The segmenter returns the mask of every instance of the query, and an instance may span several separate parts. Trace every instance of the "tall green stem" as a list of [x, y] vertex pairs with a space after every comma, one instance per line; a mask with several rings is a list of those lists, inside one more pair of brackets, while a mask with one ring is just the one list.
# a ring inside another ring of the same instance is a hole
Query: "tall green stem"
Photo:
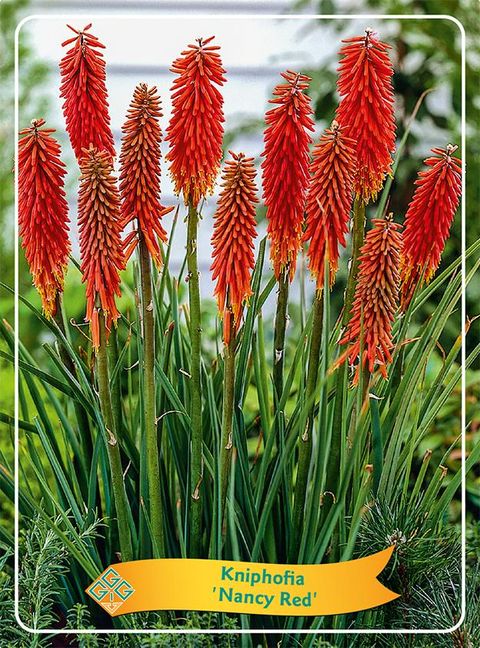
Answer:
[[352, 246], [352, 255], [350, 268], [345, 296], [345, 300], [344, 309], [342, 317], [342, 326], [345, 327], [349, 322], [351, 315], [351, 310], [353, 303], [357, 278], [361, 248], [364, 240], [365, 220], [365, 204], [362, 199], [356, 198], [354, 202], [353, 215]]
[[159, 454], [156, 419], [156, 394], [154, 368], [155, 356], [154, 309], [153, 303], [151, 261], [148, 249], [144, 237], [140, 234], [139, 247], [143, 332], [143, 370], [144, 380], [143, 384], [144, 416], [149, 496], [149, 509], [154, 553], [154, 557], [163, 557], [165, 553], [165, 544], [163, 522], [163, 513], [159, 463]]
[[197, 248], [198, 211], [190, 200], [188, 212], [187, 237], [187, 257], [190, 318], [191, 364], [190, 370], [191, 382], [190, 412], [191, 420], [191, 458], [190, 467], [192, 493], [191, 494], [191, 520], [190, 557], [198, 557], [200, 552], [202, 507], [201, 506], [201, 484], [203, 477], [203, 465], [202, 448], [203, 444], [202, 431], [202, 397], [200, 360], [201, 354], [201, 317], [200, 296]]
[[233, 418], [234, 396], [235, 370], [235, 332], [233, 322], [233, 317], [230, 317], [229, 343], [225, 345], [224, 356], [223, 408], [222, 417], [221, 452], [221, 474], [220, 478], [221, 490], [221, 506], [220, 511], [223, 519], [225, 508], [226, 496], [228, 485], [233, 445]]
[[[122, 405], [120, 381], [120, 378], [117, 374], [117, 378], [113, 383], [111, 380], [111, 387], [110, 387], [112, 406], [116, 429], [120, 432], [122, 428]], [[109, 338], [108, 348], [109, 368], [110, 376], [112, 376], [118, 361], [118, 334], [117, 327], [112, 327]]]
[[[283, 378], [284, 370], [285, 340], [288, 314], [287, 315], [289, 287], [289, 279], [288, 266], [282, 272], [278, 280], [278, 291], [274, 330], [273, 371], [274, 405], [278, 408], [282, 397], [284, 382]], [[279, 532], [287, 527], [288, 519], [290, 515], [290, 502], [287, 488], [286, 473], [284, 472], [278, 500], [274, 513], [275, 525]], [[275, 430], [278, 452], [281, 453], [284, 446], [284, 440], [282, 436], [282, 430], [284, 425], [283, 414], [279, 410], [275, 415]], [[278, 558], [281, 562], [287, 559], [288, 547], [279, 548]]]
[[123, 562], [132, 560], [133, 555], [128, 513], [128, 505], [123, 477], [120, 452], [118, 441], [118, 433], [115, 426], [110, 392], [106, 332], [103, 314], [99, 314], [100, 344], [97, 355], [97, 370], [99, 397], [107, 435], [106, 441], [110, 467], [115, 508], [116, 512], [121, 555]]
[[323, 324], [323, 295], [320, 289], [316, 294], [313, 305], [313, 319], [308, 363], [306, 387], [306, 401], [311, 403], [308, 414], [305, 429], [300, 431], [299, 444], [299, 453], [295, 492], [293, 519], [293, 541], [290, 556], [291, 561], [297, 555], [303, 530], [305, 501], [312, 448], [312, 435], [314, 415], [314, 396], [317, 384]]
[[277, 403], [281, 399], [283, 388], [284, 352], [287, 319], [287, 313], [289, 286], [288, 269], [285, 267], [278, 280], [278, 293], [275, 319], [274, 338], [273, 375], [273, 381]]
[[[345, 385], [347, 365], [345, 361], [337, 371], [332, 432], [326, 480], [326, 489], [335, 495], [337, 492], [341, 449], [344, 417], [345, 395]], [[354, 202], [353, 217], [352, 246], [352, 257], [345, 295], [345, 302], [342, 317], [342, 327], [347, 326], [351, 316], [351, 309], [353, 304], [359, 264], [359, 257], [364, 238], [365, 220], [365, 204], [362, 199], [356, 198]], [[333, 498], [325, 498], [323, 520], [327, 514]]]

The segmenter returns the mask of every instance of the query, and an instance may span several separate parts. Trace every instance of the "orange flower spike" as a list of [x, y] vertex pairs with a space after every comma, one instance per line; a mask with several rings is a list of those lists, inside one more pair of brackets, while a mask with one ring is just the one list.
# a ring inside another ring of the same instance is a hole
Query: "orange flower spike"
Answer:
[[92, 341], [94, 349], [98, 349], [100, 343], [98, 321], [100, 309], [105, 317], [107, 332], [120, 315], [115, 302], [115, 297], [120, 295], [120, 279], [119, 272], [125, 268], [125, 260], [121, 238], [122, 222], [120, 211], [120, 201], [115, 178], [112, 174], [112, 159], [107, 151], [100, 152], [91, 146], [84, 154], [80, 161], [81, 176], [78, 203], [78, 220], [80, 247], [82, 279], [86, 284], [86, 294], [87, 302], [86, 319], [91, 325]]
[[449, 144], [445, 149], [437, 148], [431, 149], [434, 156], [427, 158], [424, 162], [428, 169], [420, 172], [415, 183], [416, 189], [405, 216], [404, 253], [402, 268], [402, 310], [406, 309], [420, 280], [430, 281], [439, 266], [441, 258], [454, 216], [459, 204], [462, 188], [461, 160], [453, 156], [458, 147]]
[[51, 134], [56, 130], [41, 127], [46, 123], [43, 119], [32, 120], [30, 127], [19, 132], [21, 136], [18, 147], [18, 198], [19, 232], [34, 284], [40, 295], [45, 316], [49, 318], [55, 315], [57, 294], [63, 292], [64, 280], [70, 252], [68, 208], [65, 196], [64, 185], [65, 167], [60, 158], [60, 146]]
[[312, 109], [310, 99], [306, 94], [310, 78], [304, 75], [288, 71], [281, 74], [286, 82], [277, 85], [273, 91], [274, 98], [269, 101], [276, 106], [268, 111], [265, 118], [267, 126], [264, 136], [265, 147], [262, 161], [264, 198], [267, 209], [268, 226], [267, 231], [271, 246], [270, 254], [276, 279], [279, 279], [282, 272], [288, 268], [290, 281], [295, 271], [297, 254], [301, 246], [306, 193], [309, 181], [309, 146], [311, 139], [307, 131], [313, 130]]
[[326, 256], [329, 263], [330, 287], [333, 285], [338, 268], [339, 246], [345, 247], [353, 193], [352, 185], [355, 168], [355, 140], [345, 136], [338, 122], [333, 121], [330, 129], [326, 130], [313, 150], [310, 172], [311, 178], [307, 194], [306, 209], [306, 227], [303, 238], [305, 242], [310, 241], [308, 253], [310, 271], [316, 279], [317, 289], [322, 289], [324, 285], [324, 265]]
[[349, 345], [341, 360], [348, 358], [351, 365], [359, 358], [361, 345], [363, 349], [363, 357], [357, 368], [353, 384], [358, 384], [360, 370], [360, 366], [366, 366], [371, 374], [377, 364], [383, 377], [387, 378], [387, 365], [392, 361], [391, 352], [393, 347], [392, 326], [398, 307], [400, 261], [403, 245], [400, 225], [391, 221], [391, 213], [387, 219], [372, 219], [372, 228], [368, 232], [361, 251], [358, 282], [356, 288], [351, 318], [346, 331], [339, 343]]
[[110, 119], [108, 111], [108, 98], [106, 86], [105, 60], [99, 50], [105, 47], [96, 37], [88, 32], [92, 25], [90, 24], [79, 31], [69, 25], [66, 25], [77, 35], [61, 43], [63, 47], [74, 43], [60, 62], [61, 85], [60, 90], [60, 97], [64, 99], [63, 110], [66, 122], [66, 128], [78, 162], [83, 155], [83, 149], [92, 146], [96, 147], [99, 151], [105, 150], [113, 157], [115, 156], [114, 141], [110, 125]]
[[201, 198], [212, 192], [219, 169], [222, 156], [222, 143], [224, 130], [223, 97], [216, 86], [221, 86], [226, 81], [218, 46], [207, 46], [215, 37], [204, 39], [197, 39], [197, 45], [190, 44], [173, 63], [171, 71], [178, 75], [172, 86], [172, 117], [166, 133], [171, 148], [166, 157], [170, 164], [170, 170], [177, 194], [183, 193], [185, 204], [192, 202], [196, 208]]
[[390, 46], [378, 40], [371, 29], [367, 29], [365, 36], [357, 37], [344, 40], [345, 45], [340, 51], [341, 60], [337, 85], [341, 100], [335, 117], [344, 128], [346, 135], [356, 139], [357, 169], [354, 181], [354, 193], [366, 203], [375, 199], [383, 184], [386, 175], [391, 174], [395, 141], [394, 95], [392, 86], [393, 68], [388, 53]]
[[228, 317], [233, 316], [235, 329], [240, 325], [243, 304], [251, 296], [251, 272], [254, 266], [254, 240], [257, 236], [256, 231], [255, 213], [257, 200], [255, 181], [256, 173], [252, 158], [246, 158], [243, 153], [237, 154], [230, 151], [232, 159], [226, 161], [222, 178], [223, 182], [214, 219], [212, 264], [213, 280], [217, 282], [215, 289], [219, 312], [224, 319], [224, 342], [228, 345], [230, 329]]
[[[160, 202], [160, 164], [161, 154], [160, 150], [161, 134], [159, 120], [162, 115], [160, 107], [160, 99], [156, 87], [148, 88], [146, 84], [141, 83], [135, 89], [126, 120], [122, 129], [123, 134], [120, 158], [120, 185], [122, 222], [123, 228], [136, 219], [138, 226], [138, 231], [144, 238], [149, 251], [158, 268], [162, 263], [159, 241], [166, 242], [167, 235], [161, 223], [162, 217], [171, 211], [173, 207], [163, 207]], [[133, 233], [128, 236], [126, 242], [128, 249], [126, 257], [130, 256], [139, 240]]]

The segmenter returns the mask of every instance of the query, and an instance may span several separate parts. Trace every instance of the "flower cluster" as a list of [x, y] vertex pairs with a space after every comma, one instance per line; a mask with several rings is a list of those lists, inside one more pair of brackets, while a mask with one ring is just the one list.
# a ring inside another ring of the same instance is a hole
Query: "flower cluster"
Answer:
[[86, 284], [86, 297], [87, 301], [86, 320], [91, 323], [92, 342], [95, 350], [100, 346], [99, 317], [100, 311], [104, 313], [107, 332], [111, 327], [111, 323], [116, 321], [121, 316], [116, 306], [115, 297], [120, 295], [120, 272], [126, 266], [121, 237], [122, 223], [120, 212], [120, 201], [115, 178], [112, 173], [112, 160], [108, 152], [104, 151], [99, 152], [95, 147], [84, 150], [84, 156], [80, 161], [81, 174], [78, 203], [78, 221], [80, 245], [82, 279]]
[[354, 379], [354, 384], [358, 384], [360, 367], [367, 367], [369, 372], [373, 372], [377, 364], [383, 378], [387, 377], [386, 365], [391, 362], [391, 350], [393, 346], [392, 333], [392, 326], [398, 307], [399, 284], [400, 280], [399, 270], [403, 244], [400, 225], [393, 222], [390, 215], [387, 219], [373, 219], [372, 223], [373, 227], [368, 232], [361, 251], [358, 282], [356, 288], [351, 318], [346, 331], [339, 343], [349, 345], [341, 360], [348, 358], [351, 365], [359, 358], [361, 350], [363, 351]]
[[243, 153], [237, 154], [230, 152], [232, 159], [226, 161], [222, 179], [222, 190], [220, 194], [215, 215], [214, 229], [212, 238], [213, 262], [211, 269], [213, 273], [213, 280], [217, 282], [215, 289], [219, 312], [224, 316], [224, 340], [227, 345], [230, 340], [229, 318], [231, 314], [235, 328], [239, 326], [243, 304], [251, 294], [251, 272], [254, 266], [254, 240], [256, 236], [255, 208], [258, 201], [254, 179], [256, 174], [252, 158], [246, 158]]
[[68, 206], [65, 198], [64, 185], [65, 167], [60, 158], [60, 146], [52, 136], [54, 129], [42, 128], [45, 123], [43, 119], [32, 120], [31, 127], [20, 131], [19, 152], [18, 203], [19, 231], [28, 264], [33, 278], [33, 282], [40, 295], [44, 312], [47, 317], [55, 316], [57, 295], [63, 291], [64, 279], [70, 252], [70, 244], [68, 234]]
[[165, 243], [168, 237], [161, 223], [162, 217], [171, 211], [174, 207], [163, 207], [160, 202], [160, 152], [161, 132], [159, 120], [162, 115], [160, 108], [160, 100], [156, 87], [148, 88], [146, 84], [141, 83], [135, 89], [126, 120], [122, 130], [123, 134], [120, 158], [120, 176], [121, 210], [124, 228], [135, 220], [139, 229], [129, 233], [124, 243], [126, 247], [126, 259], [130, 256], [138, 241], [138, 236], [143, 236], [149, 251], [156, 265], [160, 267], [162, 260], [158, 240]]
[[[391, 169], [395, 140], [393, 70], [387, 46], [368, 28], [364, 35], [343, 41], [338, 79], [339, 104], [335, 119], [309, 154], [314, 113], [307, 93], [311, 78], [288, 70], [275, 88], [265, 120], [262, 180], [274, 277], [292, 280], [301, 243], [307, 243], [309, 267], [319, 291], [325, 286], [324, 270], [328, 262], [331, 287], [338, 269], [340, 248], [345, 246], [353, 195], [365, 203], [375, 199]], [[114, 298], [120, 294], [120, 273], [141, 237], [158, 268], [162, 262], [160, 244], [168, 239], [161, 220], [171, 209], [160, 204], [161, 104], [157, 88], [141, 83], [136, 86], [122, 131], [119, 192], [113, 174], [114, 142], [109, 119], [103, 45], [85, 26], [62, 44], [70, 47], [60, 63], [61, 90], [66, 127], [81, 170], [79, 201], [81, 268], [87, 288], [87, 319], [91, 324], [94, 348], [99, 344], [99, 312], [105, 314], [107, 329], [119, 316]], [[349, 346], [342, 357], [353, 363], [364, 348], [360, 366], [378, 367], [385, 377], [392, 344], [392, 325], [400, 289], [402, 310], [406, 310], [417, 286], [429, 281], [438, 267], [461, 195], [461, 162], [454, 154], [457, 147], [434, 148], [417, 180], [416, 188], [405, 217], [404, 236], [392, 219], [374, 219], [362, 247], [351, 319], [340, 342]], [[167, 130], [169, 168], [178, 194], [194, 208], [213, 188], [220, 168], [224, 128], [223, 99], [220, 90], [226, 80], [218, 47], [208, 37], [188, 46], [173, 63], [172, 117]], [[42, 120], [34, 120], [31, 127], [21, 131], [19, 146], [19, 221], [23, 247], [47, 317], [55, 314], [58, 293], [62, 291], [70, 251], [67, 204], [64, 191], [65, 168], [60, 159], [60, 147]], [[219, 311], [224, 319], [224, 338], [227, 342], [232, 323], [238, 328], [244, 305], [251, 293], [257, 198], [253, 157], [233, 153], [225, 164], [214, 223], [212, 271]], [[126, 227], [129, 231], [123, 242], [120, 235]]]
[[311, 177], [307, 195], [306, 208], [306, 227], [303, 239], [310, 242], [308, 251], [309, 269], [316, 279], [317, 289], [324, 288], [324, 279], [325, 257], [329, 264], [330, 287], [333, 284], [338, 267], [339, 246], [345, 246], [353, 194], [352, 183], [355, 170], [355, 141], [345, 135], [338, 122], [334, 121], [330, 129], [326, 130], [314, 148], [310, 170]]
[[286, 270], [292, 280], [295, 271], [297, 254], [301, 246], [306, 193], [309, 181], [309, 145], [311, 141], [308, 131], [313, 130], [312, 108], [310, 100], [306, 93], [310, 78], [304, 75], [288, 71], [281, 74], [285, 81], [274, 88], [274, 98], [269, 101], [276, 106], [266, 113], [267, 127], [264, 134], [265, 148], [263, 153], [264, 159], [262, 163], [264, 200], [267, 208], [268, 228], [267, 232], [271, 245], [270, 254], [276, 279]]
[[461, 161], [452, 155], [458, 147], [449, 145], [445, 149], [435, 148], [431, 150], [434, 156], [427, 158], [424, 162], [428, 169], [419, 172], [414, 195], [406, 214], [404, 235], [405, 249], [402, 266], [402, 310], [407, 307], [419, 282], [430, 280], [440, 264], [441, 257], [460, 198], [462, 188], [461, 173]]
[[91, 23], [79, 31], [68, 25], [76, 35], [62, 43], [62, 47], [74, 43], [60, 62], [61, 83], [60, 96], [64, 99], [63, 110], [66, 122], [66, 128], [78, 162], [82, 156], [83, 148], [95, 147], [100, 151], [105, 150], [113, 157], [115, 156], [114, 141], [110, 126], [106, 86], [105, 61], [99, 50], [105, 47], [96, 37], [88, 32], [91, 27]]
[[222, 155], [223, 123], [223, 97], [216, 86], [222, 86], [225, 79], [218, 46], [208, 45], [214, 38], [198, 39], [198, 45], [191, 45], [174, 61], [171, 71], [177, 75], [172, 88], [172, 116], [167, 132], [170, 149], [167, 158], [170, 163], [170, 171], [178, 194], [182, 193], [186, 204], [192, 202], [195, 208], [203, 196], [212, 191], [220, 166]]
[[395, 146], [394, 96], [392, 83], [393, 69], [388, 53], [390, 46], [377, 39], [371, 29], [367, 29], [365, 35], [344, 40], [345, 45], [340, 52], [342, 58], [339, 69], [338, 89], [341, 99], [336, 115], [337, 120], [344, 127], [346, 135], [356, 140], [356, 159], [357, 167], [354, 183], [354, 190], [357, 196], [367, 203], [376, 197], [383, 184], [385, 176], [391, 172], [392, 156]]

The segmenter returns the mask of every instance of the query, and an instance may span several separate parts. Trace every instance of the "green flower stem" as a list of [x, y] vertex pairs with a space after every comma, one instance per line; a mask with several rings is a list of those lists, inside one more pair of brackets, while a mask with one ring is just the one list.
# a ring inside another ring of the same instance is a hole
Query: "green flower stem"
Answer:
[[144, 414], [146, 442], [150, 521], [152, 530], [152, 539], [154, 557], [165, 557], [165, 543], [163, 523], [163, 512], [159, 462], [159, 454], [156, 415], [156, 393], [154, 369], [155, 355], [154, 308], [152, 290], [151, 258], [144, 237], [140, 233], [139, 248], [142, 316], [143, 328], [143, 360]]
[[[284, 369], [285, 339], [288, 315], [287, 315], [289, 287], [289, 276], [288, 267], [285, 267], [281, 273], [278, 282], [278, 289], [274, 331], [273, 366], [274, 407], [277, 409], [281, 400], [284, 386]], [[290, 514], [290, 499], [286, 477], [286, 472], [284, 474], [280, 488], [278, 503], [273, 513], [276, 535], [287, 527], [287, 521]], [[275, 411], [275, 435], [278, 451], [282, 453], [285, 440], [281, 437], [284, 419], [283, 412]], [[288, 547], [283, 547], [277, 555], [279, 561], [285, 561], [287, 557]]]
[[287, 320], [287, 314], [289, 285], [288, 268], [284, 268], [278, 280], [278, 291], [274, 330], [273, 379], [274, 386], [277, 403], [281, 398], [283, 390], [284, 349]]
[[115, 427], [111, 398], [109, 380], [107, 343], [104, 317], [101, 312], [99, 316], [100, 344], [97, 354], [97, 370], [98, 386], [101, 409], [104, 420], [107, 438], [106, 442], [111, 473], [113, 494], [116, 512], [121, 556], [123, 562], [133, 560], [132, 544], [129, 525], [128, 506], [123, 475], [117, 431]]
[[224, 370], [223, 393], [222, 427], [221, 444], [221, 474], [220, 478], [221, 490], [221, 506], [220, 511], [223, 519], [225, 510], [225, 506], [230, 470], [233, 445], [233, 419], [234, 397], [235, 369], [235, 330], [233, 321], [233, 317], [230, 317], [230, 342], [225, 346], [224, 353]]
[[373, 468], [373, 491], [375, 498], [378, 494], [380, 481], [384, 461], [383, 450], [383, 443], [380, 418], [378, 402], [376, 395], [372, 394], [369, 399], [369, 403], [371, 412], [372, 440]]
[[304, 430], [300, 432], [299, 443], [299, 453], [294, 502], [293, 519], [293, 541], [290, 556], [291, 561], [297, 556], [303, 530], [305, 502], [312, 447], [312, 436], [314, 413], [314, 396], [317, 384], [323, 324], [323, 290], [317, 290], [313, 305], [313, 319], [308, 363], [306, 387], [306, 402], [312, 400]]
[[356, 285], [359, 265], [359, 259], [364, 240], [365, 220], [365, 204], [362, 199], [356, 198], [354, 202], [353, 213], [352, 248], [352, 255], [350, 268], [345, 296], [345, 303], [342, 318], [342, 326], [345, 327], [350, 320]]
[[[114, 416], [115, 426], [118, 431], [121, 431], [122, 427], [122, 404], [120, 382], [120, 378], [117, 374], [117, 378], [113, 384], [112, 382], [110, 387], [112, 406]], [[117, 364], [118, 360], [118, 331], [117, 326], [113, 326], [110, 332], [108, 347], [109, 368], [110, 376], [112, 375]]]
[[[347, 367], [346, 360], [337, 371], [332, 432], [326, 479], [326, 490], [336, 495], [338, 487], [338, 479], [340, 472], [340, 459], [342, 440], [342, 433], [344, 425], [345, 386]], [[342, 318], [342, 329], [347, 326], [351, 316], [351, 310], [353, 303], [357, 279], [360, 251], [364, 241], [365, 219], [365, 204], [361, 198], [355, 198], [353, 212], [352, 255], [350, 268], [345, 295], [345, 300]], [[325, 499], [324, 509], [325, 507], [324, 520], [333, 499], [329, 497]]]
[[188, 207], [187, 230], [187, 258], [190, 319], [191, 363], [190, 371], [191, 383], [190, 405], [191, 427], [191, 486], [192, 490], [191, 499], [190, 557], [198, 557], [200, 553], [202, 508], [201, 503], [201, 485], [203, 477], [203, 463], [202, 448], [203, 444], [202, 431], [202, 411], [201, 360], [201, 313], [197, 248], [198, 212], [191, 200]]

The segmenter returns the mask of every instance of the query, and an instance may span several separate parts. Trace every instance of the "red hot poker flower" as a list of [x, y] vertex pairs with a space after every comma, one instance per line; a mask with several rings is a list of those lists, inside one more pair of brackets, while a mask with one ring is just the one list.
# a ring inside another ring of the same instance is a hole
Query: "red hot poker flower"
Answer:
[[68, 208], [65, 195], [63, 178], [66, 172], [65, 167], [60, 158], [60, 146], [51, 134], [56, 130], [52, 128], [41, 128], [45, 123], [45, 119], [34, 119], [30, 128], [26, 128], [19, 133], [23, 135], [18, 144], [18, 206], [19, 230], [25, 255], [33, 278], [33, 282], [41, 297], [43, 310], [47, 318], [55, 315], [57, 294], [63, 291], [64, 278], [70, 252], [70, 242], [68, 236]]
[[240, 323], [243, 304], [251, 294], [251, 272], [254, 266], [254, 240], [256, 236], [255, 206], [258, 201], [254, 179], [256, 174], [252, 158], [246, 158], [243, 153], [237, 155], [230, 151], [232, 159], [226, 161], [222, 178], [222, 189], [218, 201], [212, 238], [213, 262], [211, 269], [213, 273], [213, 280], [217, 282], [215, 289], [219, 311], [224, 320], [224, 341], [227, 345], [230, 340], [229, 316], [233, 316], [234, 324], [237, 329]]
[[349, 345], [339, 362], [348, 358], [351, 365], [359, 358], [361, 345], [363, 349], [363, 357], [357, 368], [353, 384], [358, 384], [360, 366], [367, 366], [370, 373], [374, 371], [376, 363], [378, 364], [381, 375], [387, 379], [387, 366], [391, 361], [391, 351], [393, 347], [392, 326], [398, 306], [399, 280], [399, 271], [402, 246], [401, 226], [393, 222], [390, 215], [385, 219], [372, 219], [373, 227], [368, 232], [361, 251], [358, 282], [356, 288], [351, 318], [346, 331], [339, 343]]
[[430, 168], [419, 172], [414, 195], [410, 203], [405, 217], [404, 250], [402, 269], [402, 309], [406, 309], [413, 295], [416, 285], [422, 280], [429, 282], [440, 264], [441, 257], [460, 198], [462, 189], [461, 168], [461, 160], [451, 155], [457, 150], [457, 146], [448, 145], [446, 149], [436, 148], [432, 149], [433, 156], [428, 158], [423, 162]]
[[105, 47], [96, 37], [88, 32], [91, 27], [90, 23], [81, 32], [67, 25], [76, 35], [62, 43], [62, 47], [73, 43], [73, 47], [69, 49], [60, 63], [61, 82], [60, 95], [64, 100], [63, 110], [66, 121], [66, 128], [78, 162], [83, 155], [82, 149], [94, 146], [100, 151], [105, 150], [114, 158], [115, 154], [113, 135], [111, 131], [107, 97], [105, 63], [103, 56], [98, 50]]
[[342, 98], [335, 116], [345, 129], [345, 134], [356, 139], [357, 170], [354, 182], [354, 192], [367, 203], [371, 199], [375, 199], [382, 186], [386, 175], [391, 173], [392, 157], [395, 146], [394, 94], [392, 85], [393, 69], [388, 53], [390, 46], [377, 39], [372, 30], [366, 29], [366, 35], [344, 40], [345, 46], [340, 50], [341, 60], [337, 85], [338, 91]]
[[86, 319], [91, 325], [93, 348], [98, 349], [100, 343], [99, 332], [99, 311], [103, 311], [106, 323], [107, 332], [120, 315], [116, 306], [115, 297], [120, 295], [120, 278], [119, 273], [125, 266], [125, 260], [121, 238], [122, 223], [120, 213], [120, 202], [115, 178], [112, 174], [112, 159], [109, 153], [92, 148], [84, 151], [84, 156], [80, 161], [81, 174], [78, 204], [78, 217], [82, 278], [86, 285], [87, 308]]
[[330, 286], [333, 285], [338, 267], [339, 245], [345, 246], [353, 194], [352, 183], [355, 167], [355, 141], [344, 135], [343, 130], [337, 122], [333, 120], [331, 128], [326, 130], [314, 148], [310, 168], [311, 177], [307, 195], [306, 208], [306, 228], [303, 241], [310, 241], [308, 253], [310, 271], [316, 277], [317, 289], [324, 288], [324, 268], [325, 258], [328, 259], [330, 270]]
[[176, 194], [183, 192], [185, 204], [192, 202], [195, 208], [201, 198], [212, 191], [220, 166], [222, 155], [223, 124], [224, 120], [222, 95], [216, 86], [223, 86], [225, 79], [218, 46], [207, 46], [215, 37], [204, 39], [197, 39], [198, 45], [189, 45], [174, 62], [171, 71], [178, 75], [172, 86], [172, 116], [167, 132], [170, 149], [166, 159], [170, 161], [170, 171], [174, 181]]
[[60, 146], [51, 134], [56, 130], [41, 127], [46, 123], [42, 118], [31, 122], [32, 126], [20, 131], [18, 162], [19, 173], [18, 184], [19, 231], [34, 284], [40, 295], [45, 316], [49, 318], [56, 314], [56, 295], [63, 291], [64, 281], [70, 250], [70, 244], [68, 234], [68, 209], [64, 189], [65, 166], [60, 158]]
[[[136, 219], [138, 224], [138, 231], [144, 238], [149, 251], [158, 268], [162, 262], [158, 240], [166, 243], [167, 235], [161, 224], [162, 217], [171, 211], [174, 207], [163, 207], [160, 202], [160, 153], [161, 132], [159, 120], [162, 115], [160, 108], [160, 100], [156, 87], [148, 88], [146, 84], [141, 83], [135, 89], [126, 120], [123, 128], [122, 147], [120, 157], [120, 190], [122, 202], [121, 210], [124, 227]], [[127, 248], [126, 258], [130, 256], [138, 241], [137, 232], [133, 231], [127, 237], [125, 244]]]
[[291, 281], [295, 271], [297, 253], [301, 246], [302, 232], [306, 193], [309, 181], [308, 167], [309, 163], [309, 146], [311, 139], [307, 131], [313, 130], [312, 110], [310, 99], [305, 93], [311, 78], [287, 70], [282, 76], [286, 82], [277, 85], [274, 90], [274, 98], [269, 101], [276, 106], [268, 111], [265, 119], [267, 126], [264, 136], [265, 148], [263, 155], [265, 159], [262, 163], [264, 200], [267, 207], [268, 228], [267, 230], [271, 245], [270, 255], [273, 265], [275, 275], [278, 280], [283, 271], [288, 269]]

